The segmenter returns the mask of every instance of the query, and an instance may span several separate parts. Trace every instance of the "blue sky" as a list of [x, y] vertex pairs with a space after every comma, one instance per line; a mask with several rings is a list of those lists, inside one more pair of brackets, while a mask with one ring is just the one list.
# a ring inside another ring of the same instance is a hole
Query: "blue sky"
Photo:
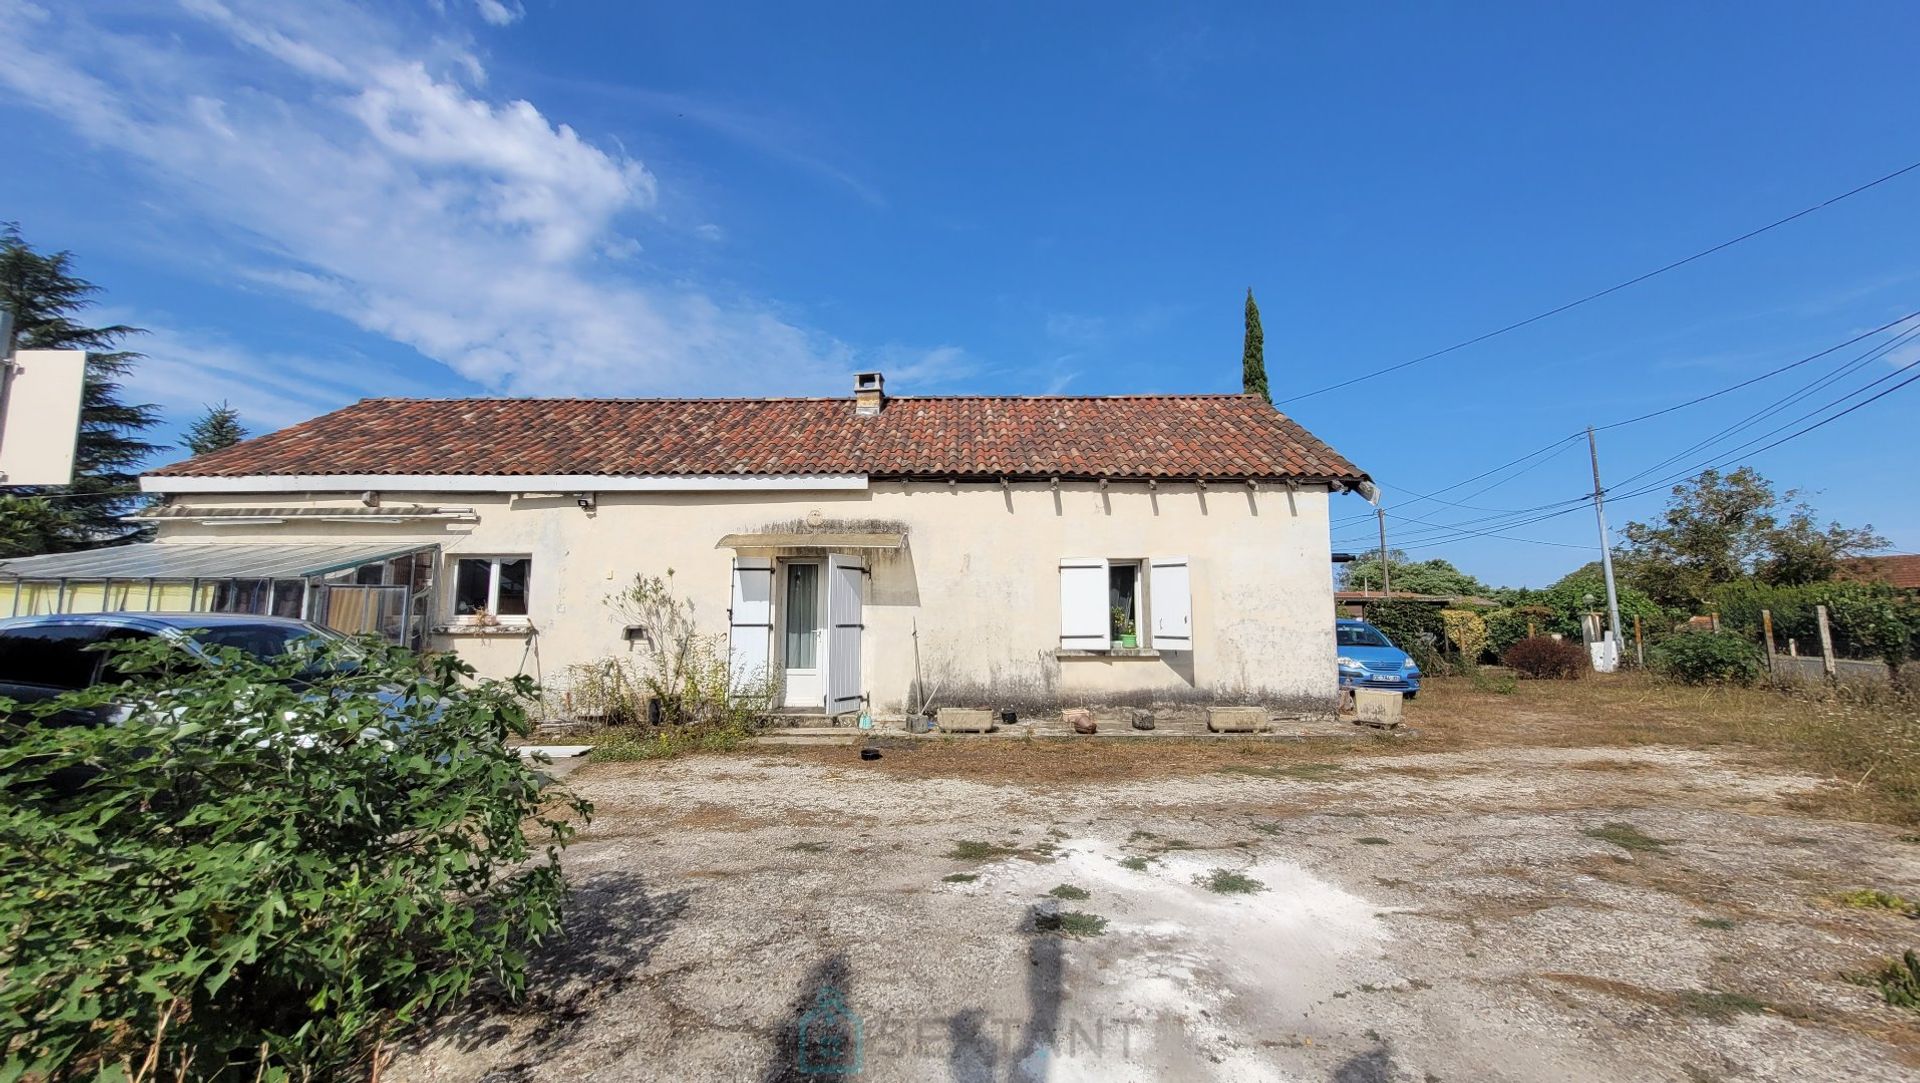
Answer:
[[[1911, 5], [1145, 5], [655, 4], [466, 0], [360, 6], [206, 1], [37, 5], [0, 0], [13, 39], [0, 90], [11, 167], [0, 171], [0, 210], [40, 246], [69, 248], [107, 293], [108, 315], [152, 329], [134, 391], [183, 424], [204, 402], [228, 398], [262, 431], [374, 394], [843, 394], [853, 369], [880, 367], [897, 393], [1104, 393], [1238, 390], [1242, 294], [1257, 290], [1278, 401], [1449, 345], [1688, 255], [1920, 159], [1910, 128]], [[1577, 430], [1670, 405], [1814, 352], [1920, 307], [1920, 171], [1656, 279], [1486, 343], [1284, 408], [1384, 483], [1389, 514], [1454, 524], [1489, 513], [1414, 500]], [[1920, 389], [1909, 389], [1752, 461], [1781, 487], [1802, 487], [1826, 516], [1873, 524], [1903, 551], [1920, 550], [1911, 432]], [[1683, 411], [1602, 435], [1609, 477], [1630, 476], [1841, 364], [1857, 350]], [[1576, 514], [1425, 548], [1495, 582], [1542, 584], [1592, 557], [1592, 516]], [[1583, 448], [1570, 449], [1485, 494], [1479, 482], [1444, 494], [1474, 508], [1528, 509], [1588, 491]], [[1911, 341], [1810, 400], [1809, 406], [1920, 358]], [[1658, 510], [1657, 492], [1612, 507], [1615, 524]], [[1372, 533], [1363, 522], [1336, 525], [1337, 544]], [[1370, 511], [1349, 496], [1336, 517]]]

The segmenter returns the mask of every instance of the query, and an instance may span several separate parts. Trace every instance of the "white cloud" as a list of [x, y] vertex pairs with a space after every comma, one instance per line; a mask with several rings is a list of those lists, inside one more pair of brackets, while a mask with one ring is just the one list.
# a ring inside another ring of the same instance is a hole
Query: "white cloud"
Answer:
[[507, 26], [517, 21], [524, 16], [524, 10], [517, 1], [510, 4], [495, 0], [475, 0], [475, 4], [482, 19], [493, 26]]
[[[240, 412], [244, 424], [258, 433], [301, 421], [362, 397], [386, 395], [425, 396], [446, 392], [395, 373], [392, 367], [347, 352], [322, 358], [279, 352], [262, 353], [245, 348], [216, 331], [155, 325], [127, 344], [145, 355], [123, 382], [129, 400], [159, 405], [167, 422], [183, 427], [212, 402], [227, 401]], [[131, 314], [103, 309], [100, 317], [109, 322], [131, 321]]]
[[528, 102], [486, 98], [484, 66], [460, 40], [444, 36], [423, 40], [365, 10], [339, 3], [293, 5], [186, 0], [187, 21], [133, 34], [62, 8], [55, 14], [11, 0], [0, 0], [0, 12], [17, 31], [8, 65], [0, 65], [0, 92], [62, 118], [88, 140], [117, 152], [176, 197], [173, 204], [241, 249], [234, 275], [275, 288], [413, 348], [494, 392], [540, 394], [837, 392], [853, 359], [848, 346], [792, 323], [764, 302], [712, 296], [691, 284], [620, 277], [601, 255], [631, 250], [620, 223], [647, 225], [659, 191], [644, 163], [593, 143]]

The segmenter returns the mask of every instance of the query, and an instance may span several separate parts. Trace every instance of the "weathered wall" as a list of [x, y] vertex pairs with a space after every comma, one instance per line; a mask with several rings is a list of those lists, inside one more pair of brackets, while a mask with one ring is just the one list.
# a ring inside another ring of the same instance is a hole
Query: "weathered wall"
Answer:
[[[1095, 484], [965, 484], [881, 482], [864, 491], [797, 493], [601, 493], [595, 511], [584, 511], [570, 498], [517, 499], [506, 494], [386, 494], [385, 502], [472, 507], [479, 522], [435, 526], [323, 524], [217, 528], [185, 523], [165, 523], [162, 539], [313, 540], [384, 533], [439, 539], [448, 555], [532, 555], [532, 614], [542, 672], [629, 649], [603, 599], [638, 573], [675, 572], [674, 583], [709, 631], [726, 631], [732, 552], [714, 548], [720, 536], [808, 518], [898, 521], [909, 533], [905, 551], [871, 553], [862, 666], [864, 683], [879, 713], [898, 712], [914, 679], [914, 633], [917, 627], [922, 670], [947, 704], [1044, 706], [1135, 699], [1261, 698], [1313, 709], [1332, 704], [1335, 687], [1327, 492], [1317, 486], [1294, 493], [1275, 487], [1115, 484], [1103, 491]], [[1194, 650], [1150, 657], [1059, 657], [1059, 562], [1062, 557], [1146, 558], [1185, 555], [1191, 562]], [[442, 636], [436, 645], [456, 649], [488, 675], [507, 675], [532, 664], [523, 634]], [[355, 494], [244, 494], [177, 498], [196, 507], [355, 503]]]

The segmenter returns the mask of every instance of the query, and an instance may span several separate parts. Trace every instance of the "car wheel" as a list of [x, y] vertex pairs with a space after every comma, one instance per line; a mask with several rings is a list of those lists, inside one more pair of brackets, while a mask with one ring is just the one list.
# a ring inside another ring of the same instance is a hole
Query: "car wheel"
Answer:
[[1410, 701], [1415, 700], [1419, 692], [1415, 691], [1408, 691], [1403, 694], [1403, 700]]

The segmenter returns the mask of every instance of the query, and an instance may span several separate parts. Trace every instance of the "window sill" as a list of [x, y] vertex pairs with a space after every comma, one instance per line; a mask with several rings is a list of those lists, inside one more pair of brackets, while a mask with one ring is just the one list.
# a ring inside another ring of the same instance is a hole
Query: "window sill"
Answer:
[[1105, 659], [1124, 658], [1155, 659], [1161, 657], [1161, 652], [1152, 648], [1111, 648], [1109, 649], [1056, 649], [1053, 653], [1056, 659], [1100, 658]]
[[509, 622], [504, 621], [498, 624], [488, 625], [458, 623], [436, 627], [432, 630], [435, 635], [459, 637], [522, 637], [535, 633], [535, 628], [529, 621]]

